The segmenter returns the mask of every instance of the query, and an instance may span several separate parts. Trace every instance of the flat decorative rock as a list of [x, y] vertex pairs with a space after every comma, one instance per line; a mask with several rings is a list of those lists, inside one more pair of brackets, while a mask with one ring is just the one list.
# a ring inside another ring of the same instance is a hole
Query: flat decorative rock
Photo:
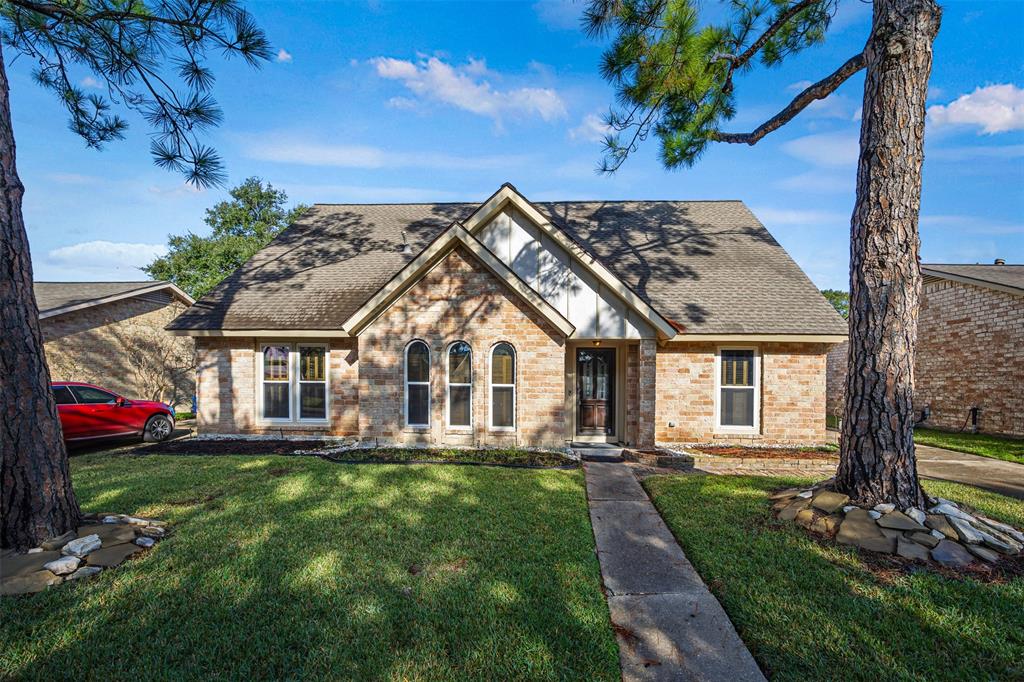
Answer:
[[134, 553], [142, 551], [143, 548], [131, 543], [126, 543], [104, 548], [93, 552], [87, 556], [87, 561], [90, 566], [100, 566], [104, 568], [111, 568], [117, 566]]
[[848, 513], [840, 526], [836, 541], [842, 544], [848, 544], [860, 546], [866, 541], [887, 540], [866, 510], [856, 509]]
[[804, 499], [809, 499], [813, 496], [814, 492], [811, 490], [804, 490], [795, 496]]
[[874, 511], [877, 511], [882, 514], [887, 514], [895, 510], [895, 504], [889, 503], [881, 503], [874, 506]]
[[918, 523], [923, 525], [925, 521], [926, 517], [925, 513], [921, 510], [914, 507], [910, 507], [905, 510], [904, 514]]
[[939, 539], [930, 533], [917, 531], [910, 534], [909, 537], [913, 541], [930, 549], [938, 545]]
[[993, 563], [999, 559], [1000, 555], [988, 548], [976, 545], [968, 545], [967, 548], [970, 553], [986, 562]]
[[881, 518], [882, 514], [881, 512], [875, 510], [871, 510], [867, 512], [870, 517], [871, 518], [875, 520]]
[[141, 530], [142, 535], [153, 538], [163, 538], [166, 534], [166, 529], [162, 527], [148, 526]]
[[61, 550], [64, 555], [73, 555], [82, 557], [98, 549], [102, 546], [102, 542], [97, 534], [90, 534], [76, 539], [66, 544]]
[[888, 528], [880, 528], [881, 533], [886, 537], [896, 539], [904, 537], [904, 531]]
[[848, 513], [852, 510], [858, 508], [854, 505], [847, 505], [842, 508], [843, 514]]
[[967, 567], [973, 560], [973, 556], [962, 544], [949, 540], [943, 540], [939, 542], [938, 546], [931, 550], [931, 557], [944, 566], [957, 569]]
[[69, 542], [77, 537], [76, 531], [68, 531], [62, 535], [48, 539], [41, 543], [40, 547], [45, 551], [54, 551], [60, 549]]
[[976, 544], [980, 544], [984, 539], [984, 535], [974, 528], [963, 519], [955, 517], [949, 517], [948, 520], [955, 530], [960, 540], [965, 543]]
[[66, 578], [66, 580], [75, 580], [92, 576], [102, 572], [103, 568], [99, 566], [82, 566], [77, 570]]
[[15, 595], [39, 592], [49, 586], [59, 583], [62, 579], [46, 569], [25, 574], [9, 577], [5, 575], [3, 580], [0, 580], [0, 595]]
[[52, 560], [44, 565], [44, 569], [49, 571], [57, 575], [66, 575], [72, 573], [78, 568], [81, 561], [79, 557], [71, 555]]
[[972, 521], [973, 517], [960, 509], [949, 501], [944, 501], [929, 510], [931, 514], [942, 514], [948, 517], [955, 517], [963, 519], [963, 520]]
[[135, 529], [131, 526], [123, 524], [94, 524], [92, 525], [83, 526], [78, 529], [80, 537], [93, 534], [97, 535], [104, 546], [128, 542], [132, 542], [136, 536]]
[[838, 530], [841, 523], [841, 518], [836, 515], [830, 515], [828, 516], [820, 516], [811, 524], [810, 529], [816, 532], [827, 535], [834, 535]]
[[118, 516], [114, 515], [108, 515], [103, 517], [102, 523], [107, 524], [117, 524], [121, 522], [121, 520]]
[[813, 497], [812, 506], [826, 513], [832, 513], [846, 505], [850, 498], [847, 495], [831, 491], [824, 491]]
[[799, 512], [807, 508], [810, 502], [809, 499], [803, 498], [798, 498], [792, 502], [779, 513], [779, 518], [786, 521], [793, 521]]
[[926, 527], [907, 516], [901, 512], [897, 511], [892, 511], [884, 515], [876, 521], [881, 528], [888, 528], [897, 530], [924, 531]]
[[0, 578], [5, 579], [20, 576], [25, 576], [43, 570], [44, 564], [60, 557], [60, 553], [56, 551], [40, 552], [29, 554], [15, 554], [0, 558]]
[[950, 524], [945, 516], [941, 514], [927, 514], [924, 524], [929, 528], [940, 532], [940, 533], [949, 538], [957, 538], [958, 536], [955, 529]]
[[904, 538], [897, 539], [897, 548], [896, 553], [905, 558], [922, 561], [928, 561], [929, 557], [929, 552], [928, 548]]
[[137, 546], [144, 548], [149, 548], [155, 545], [155, 541], [152, 537], [142, 536], [135, 539], [134, 542]]
[[983, 522], [985, 525], [1002, 532], [1010, 537], [1019, 543], [1024, 544], [1024, 533], [1006, 524], [981, 516], [977, 516], [978, 520]]

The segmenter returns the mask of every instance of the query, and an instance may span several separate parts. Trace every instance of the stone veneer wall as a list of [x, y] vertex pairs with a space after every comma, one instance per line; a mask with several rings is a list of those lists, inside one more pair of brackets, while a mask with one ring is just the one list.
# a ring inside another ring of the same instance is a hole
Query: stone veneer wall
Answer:
[[[359, 368], [360, 431], [363, 438], [402, 443], [561, 446], [565, 445], [565, 340], [558, 331], [528, 307], [467, 250], [459, 246], [363, 331], [359, 340], [362, 359]], [[511, 343], [516, 352], [516, 430], [510, 433], [490, 430], [488, 408], [490, 348], [502, 340]], [[431, 350], [431, 426], [426, 431], [404, 427], [404, 355], [406, 346], [414, 339], [424, 340]], [[446, 427], [446, 398], [447, 350], [452, 341], [466, 341], [473, 351], [472, 427], [466, 431]]]
[[[355, 339], [332, 339], [328, 341], [329, 393], [330, 425], [314, 425], [297, 422], [289, 424], [262, 424], [257, 420], [258, 360], [259, 340], [245, 337], [200, 337], [196, 339], [198, 412], [197, 425], [201, 434], [304, 435], [358, 436], [358, 355]], [[312, 339], [276, 339], [272, 341], [317, 342]]]
[[671, 343], [657, 350], [655, 438], [658, 443], [727, 442], [766, 444], [817, 444], [825, 441], [825, 379], [827, 344], [761, 343], [761, 433], [754, 436], [716, 434], [714, 426], [715, 402], [715, 363], [716, 343]]
[[[942, 429], [960, 429], [968, 418], [971, 406], [980, 406], [979, 431], [987, 433], [1024, 436], [1024, 391], [1020, 388], [1024, 375], [1024, 296], [946, 280], [925, 284], [919, 316], [918, 342], [915, 366], [915, 410], [920, 412], [928, 404], [932, 412], [924, 425]], [[845, 388], [847, 342], [834, 348], [828, 358], [828, 414], [842, 414]]]
[[45, 352], [52, 381], [81, 381], [98, 385], [130, 398], [163, 400], [183, 409], [190, 409], [194, 389], [194, 345], [191, 338], [175, 336], [164, 330], [164, 326], [185, 309], [184, 304], [169, 297], [150, 296], [129, 298], [70, 312], [40, 320]]
[[915, 409], [920, 410], [930, 404], [931, 414], [926, 424], [937, 428], [960, 429], [973, 405], [980, 407], [979, 431], [1024, 437], [1024, 296], [961, 283], [943, 280], [926, 284], [919, 316], [918, 342], [915, 378]]

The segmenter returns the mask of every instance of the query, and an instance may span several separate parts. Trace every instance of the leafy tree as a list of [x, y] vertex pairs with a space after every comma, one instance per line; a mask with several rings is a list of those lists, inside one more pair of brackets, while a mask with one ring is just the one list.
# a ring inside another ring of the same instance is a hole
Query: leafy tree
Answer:
[[831, 289], [825, 289], [820, 291], [826, 299], [837, 311], [844, 319], [848, 319], [849, 313], [849, 295], [846, 291]]
[[205, 222], [212, 230], [212, 235], [204, 237], [191, 233], [181, 236], [169, 235], [169, 253], [157, 259], [143, 269], [155, 279], [172, 281], [196, 299], [202, 297], [267, 244], [306, 210], [307, 206], [299, 205], [286, 210], [287, 194], [269, 184], [264, 185], [259, 178], [252, 177], [229, 191], [232, 200], [220, 202], [206, 212]]
[[918, 227], [926, 95], [932, 60], [932, 45], [940, 26], [941, 10], [935, 0], [874, 0], [872, 26], [863, 51], [848, 58], [832, 72], [798, 93], [788, 105], [748, 133], [725, 130], [735, 113], [736, 77], [752, 70], [757, 62], [768, 68], [823, 40], [839, 0], [731, 0], [728, 18], [720, 24], [700, 24], [697, 0], [591, 0], [583, 21], [589, 34], [614, 36], [601, 64], [601, 74], [615, 86], [620, 106], [606, 118], [613, 131], [606, 139], [603, 170], [614, 171], [652, 134], [659, 142], [662, 162], [670, 169], [694, 164], [711, 143], [754, 144], [787, 123], [812, 102], [826, 97], [857, 72], [865, 70], [856, 199], [852, 218], [849, 323], [851, 347], [837, 487], [861, 503], [893, 502], [903, 507], [923, 505], [913, 445], [913, 369], [920, 287]]
[[[5, 0], [0, 3], [0, 29], [5, 50], [21, 55], [34, 62], [36, 83], [53, 92], [68, 113], [72, 130], [94, 149], [123, 136], [128, 123], [111, 109], [115, 105], [142, 115], [153, 131], [151, 151], [157, 165], [183, 173], [191, 183], [201, 186], [219, 185], [225, 176], [217, 153], [200, 142], [201, 133], [221, 120], [221, 113], [209, 93], [214, 78], [205, 61], [211, 51], [238, 56], [253, 66], [270, 57], [270, 45], [249, 14], [234, 0]], [[26, 548], [76, 527], [81, 514], [71, 486], [68, 463], [44, 354], [32, 284], [30, 253], [22, 212], [23, 187], [16, 170], [14, 133], [10, 115], [9, 84], [0, 50], [0, 378], [0, 547]], [[106, 94], [87, 94], [74, 83], [77, 75], [88, 71], [106, 86]]]

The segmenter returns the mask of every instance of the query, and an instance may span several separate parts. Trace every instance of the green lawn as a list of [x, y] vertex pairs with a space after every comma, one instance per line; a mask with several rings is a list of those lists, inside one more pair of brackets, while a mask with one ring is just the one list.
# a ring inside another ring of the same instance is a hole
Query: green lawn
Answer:
[[1024, 439], [1013, 439], [984, 434], [958, 433], [947, 432], [938, 430], [917, 428], [914, 434], [915, 443], [922, 445], [928, 445], [1024, 464]]
[[527, 679], [615, 680], [619, 678], [618, 653], [602, 591], [580, 470], [528, 470], [455, 466], [337, 465], [313, 458], [122, 456], [100, 453], [72, 458], [72, 472], [80, 502], [86, 511], [131, 513], [170, 520], [174, 533], [144, 556], [95, 578], [27, 597], [0, 599], [0, 679], [400, 679], [404, 680]]
[[[931, 572], [880, 577], [866, 570], [854, 550], [838, 546], [825, 547], [811, 540], [801, 528], [772, 519], [766, 497], [771, 489], [809, 482], [801, 479], [712, 476], [671, 476], [647, 478], [644, 485], [696, 568], [724, 606], [746, 644], [770, 678], [786, 680], [907, 680], [1024, 679], [1024, 577], [1002, 584], [985, 584], [973, 579], [948, 579]], [[928, 482], [929, 493], [964, 502], [996, 518], [1024, 527], [1024, 503], [958, 484]]]

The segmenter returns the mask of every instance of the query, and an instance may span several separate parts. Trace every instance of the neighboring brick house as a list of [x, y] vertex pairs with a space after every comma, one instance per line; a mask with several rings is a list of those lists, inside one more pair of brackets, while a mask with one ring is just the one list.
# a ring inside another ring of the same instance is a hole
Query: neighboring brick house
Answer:
[[845, 324], [790, 257], [740, 201], [531, 203], [508, 184], [481, 204], [317, 205], [240, 269], [168, 326], [171, 331], [196, 338], [200, 434], [347, 435], [378, 443], [563, 446], [569, 442], [615, 442], [639, 446], [705, 441], [804, 444], [824, 441], [826, 352], [845, 337]]
[[[977, 430], [985, 433], [1024, 436], [1024, 265], [1008, 265], [998, 259], [994, 265], [921, 264], [923, 287], [918, 326], [918, 340], [915, 368], [915, 411], [929, 410], [929, 415], [922, 425], [946, 430]], [[844, 342], [833, 348], [828, 357], [828, 413], [839, 416], [843, 409], [848, 344]], [[972, 417], [972, 408], [978, 408], [976, 426]]]
[[170, 282], [144, 281], [140, 282], [36, 282], [34, 286], [48, 366], [53, 381], [82, 381], [98, 385], [130, 398], [159, 400], [189, 410], [194, 392], [194, 341], [174, 335], [164, 329], [167, 324], [195, 301]]

